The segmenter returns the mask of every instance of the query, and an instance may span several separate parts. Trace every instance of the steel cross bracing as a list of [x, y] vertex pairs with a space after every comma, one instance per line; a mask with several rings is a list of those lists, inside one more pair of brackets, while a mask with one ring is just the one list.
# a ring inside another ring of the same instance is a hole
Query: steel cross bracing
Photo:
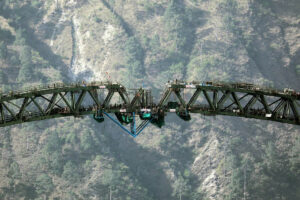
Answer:
[[[105, 82], [80, 83], [68, 85], [62, 84], [54, 84], [50, 86], [39, 88], [33, 88], [27, 91], [0, 93], [0, 127], [27, 122], [67, 116], [74, 116], [76, 117], [89, 114], [94, 114], [100, 112], [120, 114], [123, 115], [133, 113], [139, 115], [142, 113], [150, 113], [153, 118], [165, 116], [169, 112], [174, 112], [183, 119], [188, 119], [189, 113], [200, 113], [206, 115], [225, 115], [276, 121], [286, 123], [300, 125], [300, 93], [290, 89], [286, 89], [282, 91], [264, 88], [250, 84], [238, 83], [222, 83], [204, 82], [206, 83], [193, 82], [189, 83], [180, 81], [174, 81], [168, 83], [162, 97], [158, 103], [153, 103], [153, 101], [150, 90], [140, 89], [135, 90], [135, 93], [131, 97], [123, 86], [117, 83]], [[118, 99], [115, 94], [118, 94]]]
[[[242, 83], [216, 83], [210, 82], [200, 83], [196, 82], [188, 83], [177, 81], [175, 81], [168, 84], [168, 86], [159, 103], [159, 107], [163, 107], [165, 111], [181, 113], [187, 112], [192, 113], [200, 113], [206, 115], [225, 115], [268, 120], [300, 125], [300, 92], [296, 92], [291, 89], [285, 89], [282, 91], [256, 86], [252, 84]], [[173, 108], [168, 110], [169, 98], [172, 93], [177, 99], [178, 103], [175, 109]], [[185, 90], [191, 90], [190, 97], [185, 100], [183, 95]]]

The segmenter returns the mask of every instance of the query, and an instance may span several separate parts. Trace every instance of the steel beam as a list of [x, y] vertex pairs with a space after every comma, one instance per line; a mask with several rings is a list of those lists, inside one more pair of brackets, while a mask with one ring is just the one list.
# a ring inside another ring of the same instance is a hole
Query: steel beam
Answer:
[[191, 98], [187, 105], [187, 107], [189, 107], [193, 105], [199, 96], [201, 92], [201, 89], [197, 89]]
[[297, 107], [295, 101], [296, 100], [288, 100], [290, 103], [291, 108], [293, 112], [295, 120], [296, 121], [299, 123], [300, 123], [300, 118], [299, 113], [297, 109]]
[[85, 96], [87, 91], [85, 90], [83, 90], [80, 95], [76, 103], [75, 108], [76, 109], [74, 109], [76, 113], [78, 112], [82, 102]]
[[253, 96], [249, 101], [244, 108], [244, 111], [245, 113], [249, 111], [248, 110], [257, 102], [257, 97], [258, 96], [254, 95]]
[[214, 90], [213, 93], [213, 104], [215, 108], [217, 107], [218, 97], [218, 90]]
[[70, 111], [74, 112], [74, 109], [73, 108], [65, 97], [65, 96], [67, 93], [66, 91], [65, 95], [64, 95], [60, 93], [59, 94], [60, 96], [63, 100], [67, 106], [70, 110]]
[[58, 93], [54, 93], [52, 96], [51, 101], [50, 99], [49, 104], [47, 108], [45, 113], [50, 114], [52, 110], [56, 103], [56, 98], [57, 100]]
[[158, 105], [159, 106], [163, 106], [167, 103], [166, 102], [169, 98], [173, 90], [172, 88], [168, 88], [164, 94], [163, 95], [163, 96], [160, 101]]
[[17, 115], [21, 120], [23, 115], [23, 114], [25, 110], [27, 104], [29, 100], [29, 98], [27, 97], [25, 98], [24, 98], [23, 102], [18, 114]]
[[114, 91], [113, 90], [109, 90], [109, 92], [105, 99], [103, 103], [103, 107], [105, 107], [105, 109], [108, 105], [111, 99], [114, 94]]
[[206, 99], [209, 104], [210, 108], [213, 110], [215, 110], [215, 107], [210, 98], [206, 90], [203, 90], [204, 95]]
[[230, 91], [226, 91], [221, 98], [217, 104], [217, 109], [220, 110], [222, 109], [224, 104], [230, 96], [231, 92]]
[[118, 92], [122, 99], [125, 105], [129, 104], [129, 99], [127, 94], [125, 90], [123, 91], [119, 90]]
[[74, 112], [75, 108], [75, 95], [73, 91], [72, 90], [70, 94], [71, 96], [71, 103], [72, 109]]
[[99, 108], [101, 105], [98, 99], [98, 95], [97, 95], [96, 91], [92, 91], [88, 90], [88, 92], [91, 97], [97, 106]]
[[0, 107], [1, 119], [4, 124], [5, 122], [5, 116], [3, 108], [3, 105], [4, 104], [0, 103]]
[[231, 93], [235, 103], [238, 107], [241, 113], [245, 112], [244, 111], [242, 107], [238, 98], [237, 97], [236, 93], [234, 92]]
[[8, 108], [10, 107], [6, 106], [4, 102], [2, 104], [5, 108], [11, 115], [16, 121], [17, 119], [16, 114], [10, 109]]
[[286, 104], [286, 100], [282, 99], [281, 100], [279, 104], [278, 104], [274, 110], [273, 109], [272, 115], [275, 116], [281, 111], [281, 108], [282, 110], [285, 104]]
[[180, 93], [180, 90], [176, 90], [174, 91], [181, 104], [182, 107], [186, 108], [186, 103], [184, 99], [182, 97]]
[[260, 94], [259, 96], [261, 100], [261, 102], [263, 105], [266, 112], [267, 113], [272, 113], [268, 104], [266, 100], [264, 95]]
[[44, 116], [45, 112], [40, 105], [36, 102], [34, 97], [31, 97], [31, 100], [39, 110]]
[[136, 105], [136, 103], [139, 103], [140, 107], [142, 105], [141, 100], [142, 93], [140, 93], [144, 90], [140, 89], [139, 89], [137, 93], [135, 95], [130, 104], [131, 106], [132, 107]]
[[289, 114], [289, 103], [288, 100], [285, 104], [283, 111], [283, 117], [287, 118]]

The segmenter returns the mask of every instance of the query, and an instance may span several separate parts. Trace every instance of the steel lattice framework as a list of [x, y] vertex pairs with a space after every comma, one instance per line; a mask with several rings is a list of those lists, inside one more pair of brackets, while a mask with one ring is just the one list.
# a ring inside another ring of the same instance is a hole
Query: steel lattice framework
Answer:
[[[292, 124], [300, 125], [300, 93], [290, 89], [278, 90], [264, 88], [250, 84], [242, 83], [186, 82], [176, 81], [168, 82], [166, 88], [158, 102], [154, 103], [151, 95], [151, 91], [142, 88], [134, 90], [132, 96], [121, 84], [108, 82], [93, 82], [88, 84], [82, 83], [72, 84], [68, 85], [60, 83], [53, 84], [46, 87], [33, 88], [26, 91], [18, 91], [6, 93], [0, 93], [0, 127], [27, 122], [67, 116], [80, 116], [100, 112], [120, 114], [133, 113], [137, 114], [146, 113], [151, 113], [152, 117], [163, 117], [169, 112], [174, 112], [180, 117], [185, 120], [190, 120], [190, 113], [200, 113], [206, 115], [225, 115], [268, 120]], [[118, 94], [119, 98], [118, 101], [114, 94]]]

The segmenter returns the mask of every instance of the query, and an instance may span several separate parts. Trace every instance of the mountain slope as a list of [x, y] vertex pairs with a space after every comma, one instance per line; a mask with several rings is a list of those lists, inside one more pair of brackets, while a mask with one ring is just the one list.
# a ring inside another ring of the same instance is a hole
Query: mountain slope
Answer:
[[[143, 85], [153, 89], [157, 98], [168, 79], [235, 81], [247, 82], [282, 88], [288, 87], [300, 90], [299, 68], [300, 64], [300, 24], [299, 15], [300, 3], [296, 0], [287, 2], [250, 0], [184, 0], [161, 1], [103, 0], [68, 0], [20, 2], [7, 0], [0, 2], [0, 80], [3, 90], [18, 89], [23, 87], [60, 81], [67, 82], [84, 80], [88, 81], [112, 79], [132, 88]], [[175, 116], [166, 117], [166, 125], [161, 129], [152, 126], [136, 139], [130, 138], [108, 120], [103, 124], [98, 124], [90, 117], [79, 119], [68, 118], [42, 121], [0, 129], [0, 199], [120, 199], [300, 199], [300, 127], [279, 123], [219, 116], [215, 117], [193, 115], [191, 122], [183, 122]]]

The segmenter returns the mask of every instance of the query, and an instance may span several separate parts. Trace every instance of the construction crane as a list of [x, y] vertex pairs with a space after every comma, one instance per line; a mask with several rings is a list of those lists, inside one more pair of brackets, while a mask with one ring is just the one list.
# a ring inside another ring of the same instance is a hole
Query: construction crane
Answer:
[[[146, 127], [151, 124], [161, 127], [164, 125], [164, 120], [167, 113], [176, 113], [182, 120], [189, 121], [192, 113], [197, 113], [210, 116], [215, 115], [223, 115], [267, 120], [297, 125], [300, 125], [300, 93], [290, 89], [278, 90], [245, 83], [198, 82], [197, 81], [189, 82], [176, 80], [174, 81], [169, 81], [159, 101], [155, 102], [151, 94], [151, 90], [143, 88], [135, 89], [132, 95], [129, 94], [125, 87], [118, 83], [109, 82], [98, 82], [69, 84], [57, 83], [51, 85], [31, 88], [23, 91], [11, 91], [7, 93], [0, 93], [0, 127], [9, 126], [16, 124], [53, 118], [72, 116], [77, 117], [85, 115], [93, 115], [93, 118], [99, 123], [104, 122], [105, 116], [110, 119], [131, 136], [136, 137]], [[114, 94], [119, 95], [119, 102], [114, 102]], [[140, 118], [141, 122], [137, 127], [136, 125], [136, 117]], [[115, 114], [115, 118], [110, 114]], [[126, 125], [130, 126], [129, 130]]]

